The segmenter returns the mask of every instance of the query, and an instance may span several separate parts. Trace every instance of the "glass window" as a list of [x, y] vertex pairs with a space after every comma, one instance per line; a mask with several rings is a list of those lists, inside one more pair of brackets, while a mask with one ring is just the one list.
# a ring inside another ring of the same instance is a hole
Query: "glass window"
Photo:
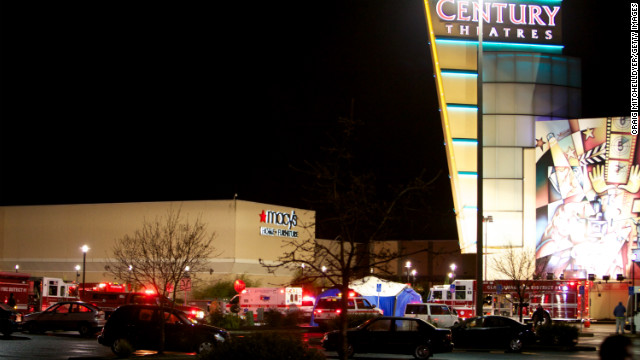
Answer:
[[407, 320], [397, 320], [396, 323], [396, 331], [418, 331], [418, 325], [417, 321]]
[[51, 281], [49, 282], [49, 286], [48, 295], [51, 296], [58, 296], [58, 287], [55, 281]]
[[355, 303], [353, 299], [348, 299], [347, 306], [348, 309], [355, 309]]
[[54, 310], [57, 313], [69, 313], [70, 311], [71, 304], [63, 304], [59, 306]]
[[88, 312], [92, 312], [92, 309], [91, 309], [86, 306], [77, 304], [77, 312], [85, 313]]
[[177, 324], [181, 323], [180, 319], [174, 314], [169, 312], [165, 312], [164, 315], [166, 325], [167, 324]]
[[407, 306], [407, 313], [410, 314], [427, 314], [427, 309], [426, 305], [410, 304], [408, 305]]
[[138, 320], [145, 322], [149, 322], [152, 320], [153, 314], [153, 310], [151, 309], [140, 309]]
[[[363, 307], [366, 308], [373, 308], [376, 307], [372, 304], [366, 299], [362, 299], [363, 303]], [[360, 304], [357, 305], [360, 307]]]
[[369, 331], [390, 331], [391, 321], [390, 319], [379, 319], [381, 320], [373, 321], [371, 324], [368, 328]]
[[442, 307], [438, 305], [432, 305], [431, 308], [431, 314], [434, 315], [441, 315], [443, 314], [442, 309]]

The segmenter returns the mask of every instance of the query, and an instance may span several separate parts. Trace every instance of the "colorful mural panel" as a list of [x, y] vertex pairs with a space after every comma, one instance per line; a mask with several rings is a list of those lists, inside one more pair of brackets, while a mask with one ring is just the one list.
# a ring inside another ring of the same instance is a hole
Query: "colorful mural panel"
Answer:
[[539, 265], [545, 265], [548, 273], [554, 273], [556, 277], [566, 273], [584, 276], [594, 274], [599, 277], [609, 275], [614, 279], [618, 273], [627, 276], [630, 266], [631, 249], [637, 248], [640, 234], [640, 160], [636, 146], [637, 136], [631, 135], [631, 117], [615, 117], [609, 118], [536, 121], [536, 257]]

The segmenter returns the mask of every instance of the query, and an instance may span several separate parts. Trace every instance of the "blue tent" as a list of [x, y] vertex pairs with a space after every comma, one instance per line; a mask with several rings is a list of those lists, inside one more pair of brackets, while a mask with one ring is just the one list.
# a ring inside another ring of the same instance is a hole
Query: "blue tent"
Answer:
[[[407, 303], [422, 303], [422, 296], [405, 284], [393, 282], [372, 276], [368, 276], [364, 278], [354, 281], [350, 284], [350, 288], [358, 293], [365, 298], [372, 304], [383, 310], [383, 314], [387, 316], [403, 316]], [[314, 311], [320, 298], [330, 296], [335, 296], [340, 293], [340, 289], [330, 288], [316, 297], [316, 302], [314, 305]], [[312, 313], [310, 325], [317, 326]]]

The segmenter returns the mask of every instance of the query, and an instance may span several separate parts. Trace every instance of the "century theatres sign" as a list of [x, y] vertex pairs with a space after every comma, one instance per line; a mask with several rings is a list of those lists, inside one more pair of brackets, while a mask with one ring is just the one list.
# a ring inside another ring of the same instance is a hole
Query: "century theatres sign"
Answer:
[[510, 2], [498, 1], [483, 1], [481, 11], [479, 1], [459, 0], [429, 0], [433, 30], [437, 38], [448, 38], [478, 40], [478, 27], [479, 19], [483, 19], [483, 41], [561, 45], [561, 1], [514, 1]]
[[260, 223], [276, 225], [282, 228], [267, 226], [260, 226], [260, 234], [266, 236], [274, 236], [294, 238], [298, 238], [298, 231], [293, 229], [298, 225], [298, 217], [293, 209], [290, 213], [268, 210], [263, 210], [260, 214]]

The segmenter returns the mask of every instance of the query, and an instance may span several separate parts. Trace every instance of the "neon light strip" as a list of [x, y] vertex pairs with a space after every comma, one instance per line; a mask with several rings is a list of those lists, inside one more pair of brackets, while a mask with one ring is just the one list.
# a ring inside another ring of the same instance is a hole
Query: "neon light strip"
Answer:
[[469, 76], [476, 77], [478, 76], [477, 72], [473, 71], [457, 70], [452, 70], [446, 69], [448, 70], [441, 70], [441, 74], [443, 75], [452, 76]]
[[455, 138], [451, 141], [455, 144], [468, 145], [473, 145], [477, 146], [478, 142], [477, 139], [459, 138]]
[[[554, 53], [561, 53], [564, 47], [563, 45], [551, 45], [537, 44], [517, 43], [495, 42], [483, 41], [483, 46], [486, 46], [488, 50], [508, 50], [521, 51], [525, 50], [544, 51]], [[445, 44], [447, 43], [459, 45], [472, 45], [477, 46], [478, 42], [477, 40], [455, 39], [435, 39], [436, 42]]]
[[463, 104], [447, 104], [448, 109], [453, 110], [468, 110], [477, 111], [478, 109], [477, 105]]
[[477, 172], [464, 171], [460, 171], [457, 173], [461, 176], [467, 176], [476, 177], [478, 176]]
[[[441, 120], [444, 140], [446, 144], [452, 144], [452, 140], [451, 131], [449, 126], [448, 111], [444, 93], [444, 89], [443, 82], [436, 45], [436, 41], [430, 8], [429, 0], [423, 0], [427, 23], [427, 27], [429, 43], [431, 50], [433, 67], [436, 80], [438, 99], [440, 110]], [[453, 146], [445, 146], [451, 186], [454, 209], [455, 214], [459, 214], [460, 206], [459, 194], [457, 189], [459, 181], [457, 171], [457, 167], [453, 151]], [[456, 225], [460, 244], [464, 244], [462, 223], [460, 218], [456, 216]]]

